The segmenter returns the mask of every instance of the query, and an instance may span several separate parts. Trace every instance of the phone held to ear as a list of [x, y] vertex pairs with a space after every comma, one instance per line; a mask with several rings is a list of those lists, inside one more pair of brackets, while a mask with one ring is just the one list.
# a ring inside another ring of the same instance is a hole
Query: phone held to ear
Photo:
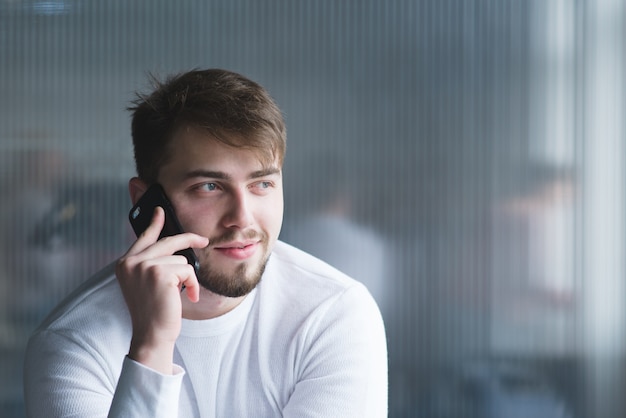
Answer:
[[[145, 231], [150, 224], [155, 209], [158, 205], [163, 208], [165, 213], [165, 223], [159, 238], [179, 234], [184, 232], [175, 214], [174, 208], [169, 200], [160, 184], [156, 183], [148, 188], [138, 201], [131, 209], [129, 213], [129, 220], [137, 237]], [[193, 250], [189, 248], [175, 253], [175, 254], [185, 256], [189, 264], [193, 266], [197, 276], [198, 275], [200, 264]]]

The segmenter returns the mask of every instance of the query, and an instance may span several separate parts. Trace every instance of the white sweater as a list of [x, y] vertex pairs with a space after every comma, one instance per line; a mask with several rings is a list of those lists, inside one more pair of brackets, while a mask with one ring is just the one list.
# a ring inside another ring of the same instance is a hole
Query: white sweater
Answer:
[[177, 340], [174, 360], [180, 369], [172, 376], [162, 375], [127, 358], [132, 330], [129, 314], [111, 265], [90, 279], [56, 309], [32, 336], [27, 349], [25, 369], [25, 398], [28, 417], [229, 417], [387, 417], [387, 354], [383, 322], [375, 302], [363, 285], [309, 255], [281, 242], [277, 242], [260, 284], [236, 309], [218, 318], [200, 321], [183, 320], [181, 334]]

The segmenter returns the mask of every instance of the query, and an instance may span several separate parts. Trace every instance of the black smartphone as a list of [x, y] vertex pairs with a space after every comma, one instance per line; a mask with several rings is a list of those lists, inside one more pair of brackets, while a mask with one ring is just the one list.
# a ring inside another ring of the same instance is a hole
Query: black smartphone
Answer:
[[[165, 224], [158, 239], [168, 236], [179, 234], [184, 232], [175, 214], [174, 208], [160, 184], [156, 183], [148, 188], [138, 201], [131, 209], [129, 213], [129, 220], [136, 235], [138, 236], [146, 230], [150, 223], [156, 207], [159, 206], [163, 208], [165, 213]], [[189, 248], [175, 253], [176, 254], [185, 256], [189, 264], [193, 266], [197, 276], [198, 275], [200, 264], [193, 250]]]

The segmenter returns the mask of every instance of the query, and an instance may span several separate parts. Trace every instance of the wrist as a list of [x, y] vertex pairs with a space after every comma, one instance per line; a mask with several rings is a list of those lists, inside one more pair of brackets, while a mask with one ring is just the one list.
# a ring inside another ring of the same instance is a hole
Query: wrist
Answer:
[[139, 341], [133, 338], [130, 347], [128, 355], [129, 358], [139, 363], [160, 373], [168, 375], [174, 374], [173, 354], [174, 352], [174, 342], [147, 342]]

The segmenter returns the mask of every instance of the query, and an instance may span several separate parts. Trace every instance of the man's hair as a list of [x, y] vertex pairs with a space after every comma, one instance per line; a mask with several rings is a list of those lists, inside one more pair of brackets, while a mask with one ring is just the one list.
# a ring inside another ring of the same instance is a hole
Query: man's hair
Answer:
[[263, 163], [268, 165], [276, 161], [282, 166], [286, 147], [286, 130], [283, 118], [280, 110], [267, 91], [257, 83], [237, 73], [219, 69], [206, 70], [195, 70], [171, 76], [163, 82], [151, 75], [153, 90], [148, 94], [137, 93], [137, 97], [128, 109], [132, 114], [131, 129], [137, 175], [143, 180], [149, 183], [156, 183], [160, 167], [167, 163], [170, 154], [169, 145], [173, 137], [182, 130], [190, 128], [203, 130], [214, 139], [230, 146], [258, 150]]

